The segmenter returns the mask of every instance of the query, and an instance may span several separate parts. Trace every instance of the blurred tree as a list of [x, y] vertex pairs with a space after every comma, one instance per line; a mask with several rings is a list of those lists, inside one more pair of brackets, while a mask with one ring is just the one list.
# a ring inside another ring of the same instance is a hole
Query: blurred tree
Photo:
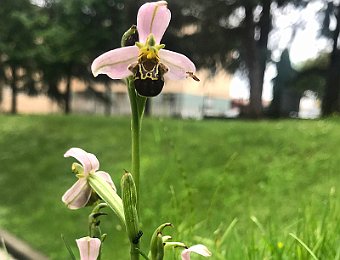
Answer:
[[[290, 109], [287, 105], [282, 102], [284, 95], [294, 95], [299, 97], [297, 98], [291, 98], [291, 100], [299, 100], [301, 94], [297, 90], [293, 88], [293, 81], [296, 75], [296, 71], [292, 67], [291, 63], [288, 49], [285, 49], [281, 55], [280, 61], [276, 64], [277, 70], [277, 76], [273, 80], [273, 98], [269, 107], [268, 108], [268, 116], [276, 118], [283, 116], [289, 116]], [[292, 106], [294, 111], [298, 110], [299, 104], [290, 105]]]
[[299, 66], [299, 69], [297, 70], [297, 74], [294, 80], [294, 87], [301, 93], [306, 92], [304, 91], [310, 90], [316, 93], [321, 98], [324, 94], [326, 83], [327, 74], [329, 63], [329, 53], [323, 53], [316, 58], [308, 60]]
[[229, 71], [233, 71], [238, 68], [240, 68], [247, 72], [250, 86], [250, 101], [249, 108], [247, 113], [249, 117], [257, 118], [262, 116], [262, 95], [264, 74], [268, 60], [270, 56], [270, 52], [267, 47], [269, 34], [272, 29], [272, 13], [274, 9], [290, 4], [298, 6], [305, 6], [309, 1], [297, 0], [243, 0], [239, 1], [223, 0], [193, 0], [183, 1], [177, 0], [170, 2], [171, 11], [175, 9], [173, 22], [171, 26], [173, 38], [165, 40], [172, 44], [171, 48], [176, 50], [177, 39], [181, 37], [181, 45], [177, 45], [177, 49], [185, 49], [185, 53], [189, 53], [190, 57], [193, 57], [195, 62], [198, 66], [208, 68], [214, 71], [219, 65]]
[[340, 3], [336, 3], [335, 1], [318, 1], [325, 4], [320, 11], [322, 19], [320, 19], [321, 27], [320, 37], [327, 37], [331, 43], [331, 52], [327, 53], [325, 52], [315, 59], [306, 61], [301, 67], [296, 78], [295, 86], [300, 90], [311, 90], [317, 93], [322, 99], [322, 112], [325, 117], [335, 112], [340, 112], [340, 73], [339, 75], [340, 61], [339, 34], [340, 20]]
[[[326, 86], [322, 102], [322, 112], [324, 116], [328, 116], [335, 112], [340, 112], [340, 52], [339, 38], [340, 28], [340, 5], [339, 1], [327, 1], [325, 10], [324, 14], [324, 18], [322, 30], [322, 34], [330, 38], [332, 42], [332, 50], [330, 56], [327, 75]], [[333, 21], [334, 29], [332, 29], [331, 20]]]
[[[94, 81], [90, 68], [91, 63], [95, 57], [102, 53], [120, 45], [120, 38], [116, 35], [122, 35], [124, 28], [123, 15], [121, 11], [124, 7], [123, 0], [116, 1], [108, 0], [104, 1], [88, 0], [79, 0], [75, 1], [61, 0], [48, 0], [43, 8], [44, 12], [49, 18], [49, 22], [45, 30], [41, 32], [42, 48], [39, 65], [40, 63], [43, 74], [43, 79], [48, 95], [56, 100], [63, 106], [65, 113], [71, 113], [70, 103], [72, 88], [72, 79], [76, 78], [86, 83], [92, 92], [94, 90], [91, 86]], [[96, 92], [96, 96], [105, 102], [110, 106], [110, 95], [107, 93], [101, 94]], [[97, 82], [107, 83], [109, 79], [105, 77], [98, 77]], [[65, 83], [65, 89], [61, 91], [60, 84], [63, 80]], [[105, 84], [106, 88], [110, 88], [109, 84]]]
[[33, 76], [36, 65], [34, 58], [36, 54], [36, 40], [35, 29], [38, 24], [36, 20], [31, 18], [35, 16], [37, 10], [36, 6], [32, 5], [29, 0], [1, 0], [0, 17], [0, 72], [1, 81], [10, 87], [12, 92], [11, 105], [11, 113], [17, 113], [17, 96], [19, 91], [25, 90], [27, 93], [32, 95], [37, 93], [35, 82]]
[[[3, 91], [5, 82], [5, 78], [4, 65], [2, 63], [2, 53], [0, 53], [0, 107], [1, 109], [1, 104], [3, 100]], [[1, 42], [1, 37], [0, 40]]]

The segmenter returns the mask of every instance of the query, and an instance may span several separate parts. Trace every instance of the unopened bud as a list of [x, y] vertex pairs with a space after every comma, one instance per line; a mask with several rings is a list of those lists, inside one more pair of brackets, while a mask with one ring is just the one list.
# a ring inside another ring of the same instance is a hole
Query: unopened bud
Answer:
[[[172, 226], [172, 224], [170, 223], [165, 223], [161, 225], [155, 230], [155, 231], [152, 236], [150, 244], [151, 258], [151, 260], [162, 260], [164, 256], [164, 243], [162, 233], [163, 229], [168, 226]], [[166, 236], [167, 238], [169, 237], [167, 236]]]
[[126, 223], [126, 227], [129, 239], [133, 244], [138, 244], [139, 240], [143, 233], [139, 229], [138, 215], [136, 205], [137, 207], [137, 194], [135, 184], [131, 173], [126, 172], [121, 179], [122, 197], [124, 212]]
[[129, 30], [126, 31], [123, 35], [121, 41], [121, 45], [122, 47], [129, 46], [134, 46], [137, 41], [138, 43], [139, 38], [137, 29], [135, 25], [132, 25]]
[[158, 233], [153, 242], [151, 249], [151, 260], [163, 260], [164, 256], [164, 246], [163, 242], [162, 235], [161, 233]]

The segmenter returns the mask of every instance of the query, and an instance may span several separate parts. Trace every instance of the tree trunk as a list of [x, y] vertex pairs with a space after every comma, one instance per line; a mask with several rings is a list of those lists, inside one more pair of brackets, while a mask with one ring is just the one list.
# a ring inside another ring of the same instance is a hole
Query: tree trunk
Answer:
[[282, 85], [281, 85], [274, 83], [273, 88], [273, 96], [272, 100], [268, 109], [267, 116], [271, 117], [272, 118], [279, 118], [281, 114], [280, 113], [281, 104], [282, 94]]
[[[260, 37], [257, 43], [258, 43], [257, 48], [258, 46], [259, 52], [260, 73], [261, 85], [261, 101], [262, 99], [262, 92], [265, 72], [269, 53], [268, 48], [268, 44], [269, 34], [272, 28], [272, 19], [270, 9], [272, 0], [262, 0], [262, 8], [263, 8], [260, 19], [259, 23], [260, 31]], [[262, 108], [262, 104], [261, 102], [261, 106]]]
[[3, 90], [4, 86], [3, 85], [1, 81], [0, 84], [0, 106], [3, 100]]
[[[250, 62], [248, 69], [249, 69], [248, 75], [250, 84], [250, 94], [249, 101], [248, 116], [251, 118], [258, 118], [262, 117], [263, 108], [262, 107], [262, 99], [263, 83], [263, 79], [261, 76], [261, 70], [260, 65], [258, 60], [259, 59], [254, 57], [254, 60]], [[258, 55], [253, 55], [256, 56]]]
[[66, 114], [70, 114], [71, 112], [71, 81], [72, 77], [70, 71], [68, 75], [67, 74], [66, 85], [66, 90], [64, 98], [64, 113]]
[[111, 114], [112, 101], [111, 94], [111, 87], [109, 83], [106, 83], [105, 86], [105, 99], [106, 97], [105, 104], [105, 112], [104, 112], [106, 116], [110, 116]]
[[328, 116], [335, 112], [340, 112], [340, 76], [339, 72], [340, 64], [340, 49], [338, 49], [338, 41], [340, 29], [340, 4], [337, 8], [337, 23], [336, 28], [333, 35], [333, 49], [331, 55], [330, 62], [328, 70], [328, 74], [325, 92], [322, 103], [322, 112], [323, 116]]
[[10, 86], [11, 86], [12, 93], [11, 102], [11, 114], [16, 114], [17, 112], [17, 96], [18, 92], [17, 83], [17, 73], [16, 68], [14, 65], [12, 68], [11, 66], [12, 77]]
[[246, 10], [245, 25], [246, 27], [244, 45], [245, 43], [245, 60], [247, 65], [248, 73], [248, 77], [250, 86], [250, 90], [249, 105], [246, 111], [246, 117], [257, 118], [261, 117], [262, 113], [262, 89], [263, 81], [261, 78], [259, 54], [255, 37], [255, 27], [253, 13], [253, 6], [246, 6]]
[[[259, 118], [263, 116], [262, 100], [263, 84], [268, 52], [267, 46], [269, 33], [271, 29], [271, 24], [270, 9], [271, 1], [267, 0], [264, 0], [262, 4], [263, 9], [258, 26], [254, 23], [253, 6], [249, 5], [245, 7], [245, 24], [246, 28], [245, 37], [246, 65], [247, 63], [250, 91], [249, 106], [247, 112], [247, 116], [253, 118]], [[255, 37], [256, 28], [260, 30], [260, 36], [258, 40]]]

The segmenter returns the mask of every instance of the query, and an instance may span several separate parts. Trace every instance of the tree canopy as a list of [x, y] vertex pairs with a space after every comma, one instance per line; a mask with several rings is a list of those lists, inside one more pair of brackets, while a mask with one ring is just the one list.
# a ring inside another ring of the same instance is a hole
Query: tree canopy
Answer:
[[[119, 0], [74, 0], [46, 0], [42, 6], [38, 6], [27, 0], [2, 0], [0, 11], [0, 81], [12, 88], [12, 113], [16, 112], [16, 96], [19, 90], [32, 94], [42, 92], [57, 100], [67, 113], [71, 111], [70, 105], [71, 79], [76, 78], [90, 86], [95, 82], [88, 68], [95, 57], [104, 52], [120, 46], [120, 37], [126, 29], [136, 22], [136, 14], [140, 5], [147, 1]], [[263, 112], [262, 103], [262, 94], [265, 70], [271, 59], [271, 50], [267, 47], [273, 27], [273, 16], [278, 8], [283, 8], [288, 5], [304, 8], [312, 2], [320, 2], [324, 4], [324, 19], [320, 19], [323, 35], [329, 38], [333, 45], [323, 99], [323, 108], [325, 115], [340, 110], [339, 80], [337, 70], [339, 62], [339, 3], [335, 1], [317, 0], [312, 1], [302, 0], [243, 0], [239, 1], [227, 0], [175, 0], [169, 1], [172, 17], [169, 29], [163, 38], [168, 48], [185, 54], [193, 59], [198, 68], [208, 68], [213, 74], [219, 67], [232, 73], [237, 70], [243, 70], [248, 78], [250, 89], [250, 102], [247, 115], [251, 117], [261, 117]], [[100, 76], [96, 81], [107, 83], [109, 79]], [[66, 81], [66, 90], [61, 89], [59, 84]]]

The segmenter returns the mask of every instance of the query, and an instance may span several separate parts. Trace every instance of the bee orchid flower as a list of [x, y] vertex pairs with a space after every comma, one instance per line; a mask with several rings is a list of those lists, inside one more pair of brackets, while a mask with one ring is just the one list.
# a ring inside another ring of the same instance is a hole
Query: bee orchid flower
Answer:
[[114, 191], [116, 191], [116, 188], [109, 174], [103, 171], [98, 171], [99, 167], [99, 162], [95, 155], [87, 152], [79, 148], [70, 148], [64, 155], [64, 157], [72, 157], [78, 160], [82, 164], [73, 163], [72, 167], [72, 171], [75, 172], [78, 179], [76, 183], [62, 196], [62, 201], [66, 204], [68, 208], [73, 209], [78, 209], [86, 206], [90, 199], [92, 193], [92, 189], [88, 181], [88, 177], [93, 174], [101, 178], [105, 181], [111, 186]]
[[96, 238], [86, 237], [82, 237], [84, 238], [76, 239], [76, 241], [80, 254], [80, 260], [97, 260], [98, 257], [100, 252], [100, 247], [101, 243], [100, 239]]
[[160, 1], [147, 3], [141, 6], [137, 15], [137, 29], [139, 37], [139, 41], [133, 46], [122, 47], [106, 52], [95, 59], [92, 64], [91, 69], [94, 76], [101, 74], [105, 74], [113, 79], [122, 79], [133, 75], [135, 82], [135, 86], [138, 93], [143, 96], [157, 96], [161, 91], [164, 84], [164, 78], [178, 80], [190, 77], [198, 81], [199, 80], [194, 74], [196, 70], [195, 66], [191, 60], [182, 54], [164, 49], [165, 45], [160, 43], [163, 36], [171, 20], [171, 13], [167, 6], [167, 1]]
[[209, 251], [207, 247], [201, 244], [197, 244], [197, 245], [192, 246], [182, 251], [182, 252], [181, 256], [182, 260], [190, 260], [190, 253], [192, 252], [196, 253], [205, 257], [210, 257], [212, 255], [210, 251]]

